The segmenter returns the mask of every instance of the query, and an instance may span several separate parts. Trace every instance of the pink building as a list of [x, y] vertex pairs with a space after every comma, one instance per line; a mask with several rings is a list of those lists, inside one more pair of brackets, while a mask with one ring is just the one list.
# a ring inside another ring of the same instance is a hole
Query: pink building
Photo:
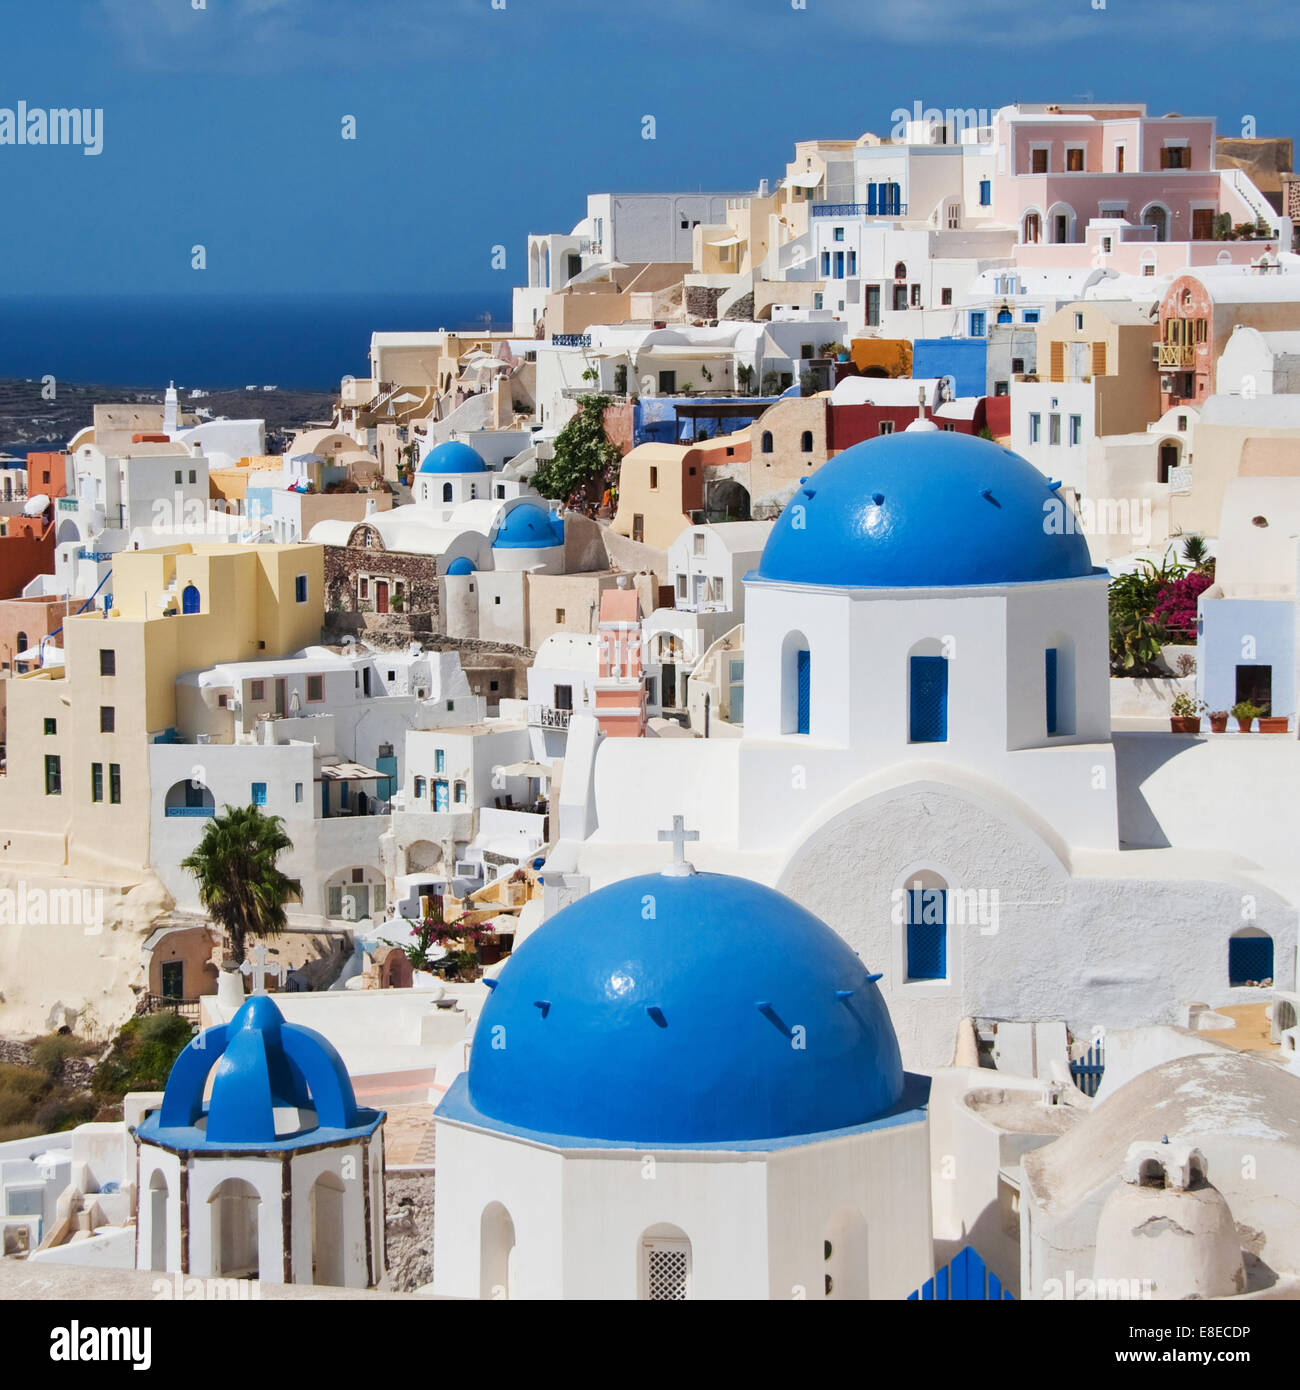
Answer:
[[598, 626], [598, 675], [595, 687], [596, 716], [599, 727], [606, 736], [620, 738], [644, 737], [646, 722], [646, 694], [642, 668], [641, 639], [641, 609], [636, 589], [628, 588], [606, 589], [601, 596]]
[[999, 111], [993, 127], [998, 159], [993, 192], [993, 217], [1019, 227], [1021, 247], [1083, 243], [1088, 224], [1097, 219], [1124, 220], [1154, 243], [1213, 241], [1216, 217], [1227, 211], [1235, 224], [1265, 217], [1274, 236], [1280, 231], [1277, 215], [1241, 171], [1215, 169], [1215, 122], [1212, 117], [1148, 116], [1144, 105], [1009, 107]]

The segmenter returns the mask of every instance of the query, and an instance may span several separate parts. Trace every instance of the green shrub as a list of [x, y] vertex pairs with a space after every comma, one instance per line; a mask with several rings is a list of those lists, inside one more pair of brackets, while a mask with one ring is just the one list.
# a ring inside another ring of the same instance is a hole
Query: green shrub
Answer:
[[[50, 1091], [50, 1081], [43, 1073], [33, 1068], [0, 1062], [0, 1129], [14, 1125], [24, 1125], [33, 1121], [36, 1107]], [[38, 1128], [30, 1132], [40, 1133]]]
[[36, 1040], [31, 1047], [32, 1064], [51, 1080], [57, 1080], [62, 1073], [64, 1064], [68, 1059], [82, 1054], [83, 1046], [70, 1034], [52, 1033]]
[[92, 1074], [91, 1091], [100, 1100], [120, 1099], [129, 1091], [162, 1090], [176, 1058], [194, 1035], [195, 1029], [177, 1013], [165, 1012], [129, 1020], [118, 1034], [109, 1053]]

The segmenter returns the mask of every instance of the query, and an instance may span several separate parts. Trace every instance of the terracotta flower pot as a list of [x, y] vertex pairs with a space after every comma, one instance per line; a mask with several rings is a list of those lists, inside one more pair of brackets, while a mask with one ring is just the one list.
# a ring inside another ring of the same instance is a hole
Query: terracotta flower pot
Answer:
[[1244, 719], [1237, 717], [1236, 721], [1239, 732], [1248, 733], [1252, 731], [1253, 720], [1249, 719]]
[[1264, 733], [1288, 733], [1289, 716], [1260, 716], [1259, 721], [1259, 732]]
[[1212, 732], [1219, 733], [1223, 733], [1227, 731], [1228, 715], [1218, 717], [1211, 716], [1209, 720]]
[[1175, 733], [1192, 734], [1199, 732], [1200, 726], [1200, 717], [1195, 716], [1170, 716], [1171, 731]]

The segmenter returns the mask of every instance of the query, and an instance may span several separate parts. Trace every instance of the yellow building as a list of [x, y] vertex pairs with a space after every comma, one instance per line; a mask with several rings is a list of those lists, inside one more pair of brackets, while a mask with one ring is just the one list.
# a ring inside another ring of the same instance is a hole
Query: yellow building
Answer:
[[111, 880], [139, 873], [149, 864], [149, 744], [166, 739], [176, 723], [175, 684], [179, 674], [221, 662], [276, 657], [318, 642], [324, 614], [323, 548], [316, 545], [181, 545], [118, 554], [113, 561], [113, 610], [67, 618], [61, 636], [65, 663], [8, 681], [7, 765], [0, 783], [0, 863], [66, 867], [70, 873]]

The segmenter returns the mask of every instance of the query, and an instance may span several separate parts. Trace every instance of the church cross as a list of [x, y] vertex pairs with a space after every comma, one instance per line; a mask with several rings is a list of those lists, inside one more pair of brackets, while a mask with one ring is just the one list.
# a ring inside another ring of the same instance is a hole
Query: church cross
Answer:
[[253, 982], [253, 993], [266, 993], [266, 978], [268, 974], [272, 975], [279, 981], [281, 974], [281, 968], [278, 963], [267, 963], [267, 949], [264, 943], [259, 942], [253, 952], [253, 961], [245, 960], [240, 967], [241, 972], [251, 978], [256, 977]]
[[659, 830], [657, 839], [662, 842], [672, 842], [674, 849], [674, 859], [664, 872], [678, 876], [692, 872], [691, 866], [686, 860], [684, 854], [685, 843], [700, 840], [699, 831], [686, 831], [684, 817], [676, 814], [673, 818], [672, 830]]

